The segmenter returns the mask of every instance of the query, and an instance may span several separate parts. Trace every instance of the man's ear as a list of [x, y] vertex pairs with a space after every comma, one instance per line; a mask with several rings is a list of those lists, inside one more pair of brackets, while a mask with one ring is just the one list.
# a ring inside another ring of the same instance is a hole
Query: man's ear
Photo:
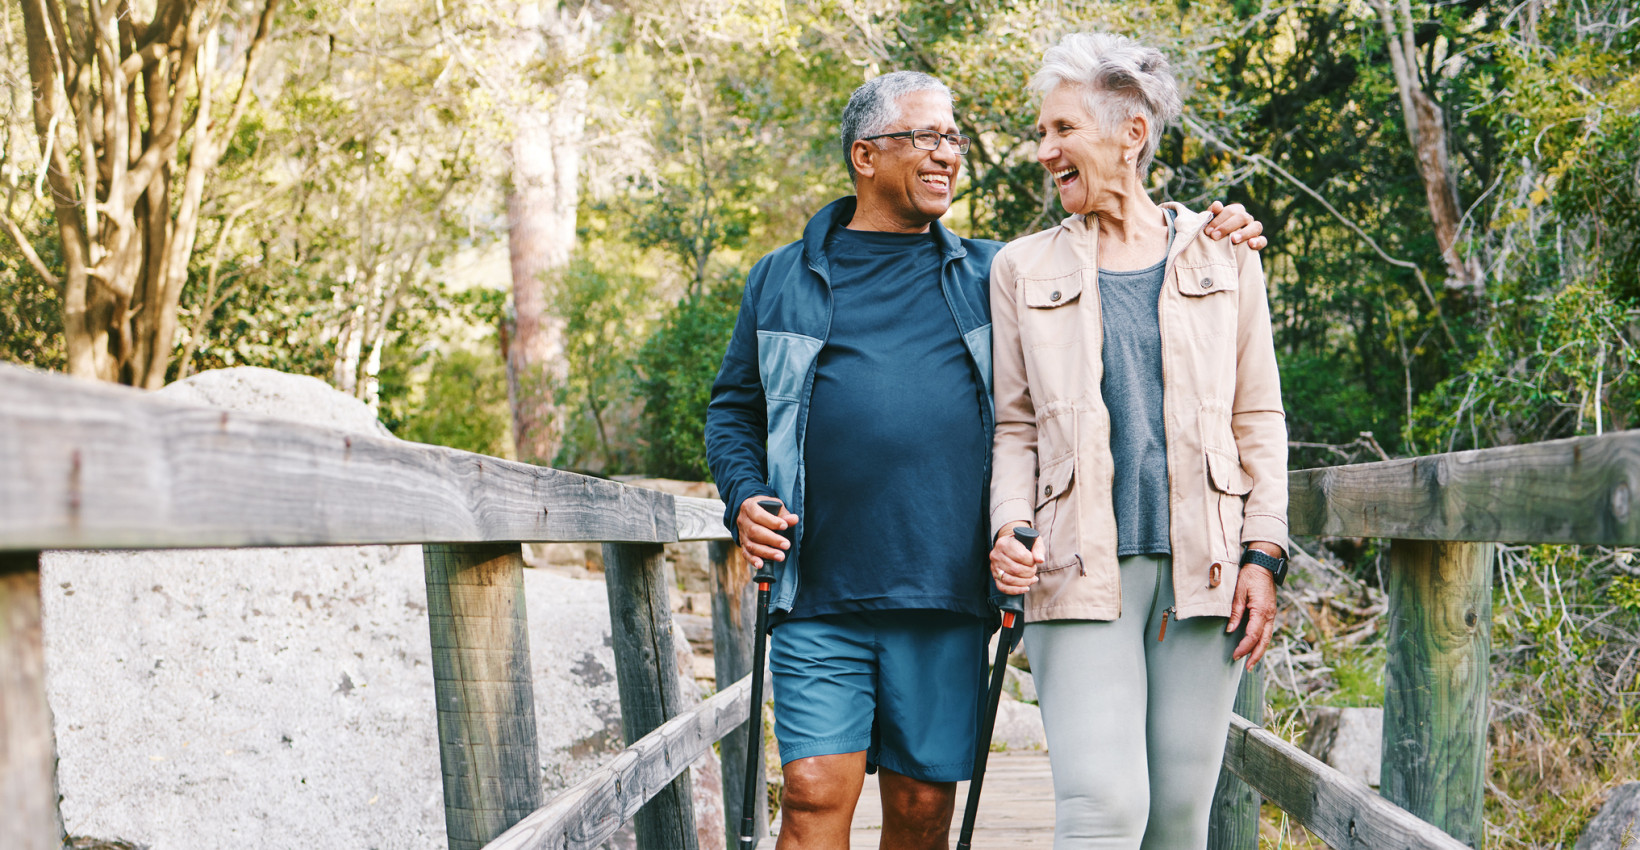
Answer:
[[875, 176], [875, 162], [882, 150], [870, 142], [857, 140], [850, 146], [850, 158], [857, 176], [869, 178]]

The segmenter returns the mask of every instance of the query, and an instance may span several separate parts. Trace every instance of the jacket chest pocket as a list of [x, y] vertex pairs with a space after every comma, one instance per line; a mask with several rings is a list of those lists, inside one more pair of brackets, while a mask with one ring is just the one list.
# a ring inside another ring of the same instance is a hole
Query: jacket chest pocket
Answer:
[[[1179, 265], [1175, 270], [1175, 286], [1181, 295], [1194, 299], [1206, 298], [1226, 293], [1235, 293], [1239, 288], [1239, 276], [1237, 266], [1218, 263], [1209, 263], [1201, 265]], [[1236, 300], [1231, 296], [1230, 301]]]
[[1066, 309], [1074, 305], [1080, 305], [1084, 288], [1084, 273], [1078, 270], [1070, 274], [1052, 278], [1021, 280], [1023, 307], [1020, 318], [1023, 347], [1028, 350], [1044, 347], [1066, 346], [1078, 340], [1080, 335], [1077, 309]]

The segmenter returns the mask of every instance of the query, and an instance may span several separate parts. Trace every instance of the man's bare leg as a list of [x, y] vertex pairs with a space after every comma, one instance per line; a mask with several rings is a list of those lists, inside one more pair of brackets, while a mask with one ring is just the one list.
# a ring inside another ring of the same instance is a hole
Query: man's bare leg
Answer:
[[784, 787], [780, 807], [781, 826], [776, 850], [846, 850], [854, 811], [864, 782], [866, 762], [865, 750], [852, 753], [817, 756], [793, 760], [783, 766]]
[[884, 768], [879, 768], [879, 780], [884, 819], [881, 850], [947, 850], [957, 788], [956, 782], [929, 782], [912, 778]]

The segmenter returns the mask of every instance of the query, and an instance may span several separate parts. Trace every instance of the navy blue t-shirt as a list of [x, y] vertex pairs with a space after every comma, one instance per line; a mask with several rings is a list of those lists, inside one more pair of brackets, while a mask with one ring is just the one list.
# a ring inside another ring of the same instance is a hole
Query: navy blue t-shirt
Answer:
[[981, 390], [963, 340], [940, 286], [941, 254], [932, 234], [904, 234], [837, 229], [827, 239], [833, 306], [830, 334], [818, 357], [804, 441], [805, 503], [799, 589], [788, 619], [836, 613], [894, 609], [936, 609], [986, 616], [987, 558], [984, 467], [987, 445], [980, 410]]

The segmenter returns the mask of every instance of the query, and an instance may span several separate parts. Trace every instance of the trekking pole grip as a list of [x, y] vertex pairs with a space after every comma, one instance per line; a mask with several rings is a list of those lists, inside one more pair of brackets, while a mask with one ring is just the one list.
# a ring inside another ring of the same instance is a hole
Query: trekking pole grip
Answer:
[[[775, 582], [775, 575], [768, 560], [765, 558], [752, 580], [757, 583], [760, 589], [765, 590]], [[784, 506], [782, 502], [774, 499], [763, 499], [758, 501], [758, 506], [767, 512], [778, 517]], [[794, 542], [791, 528], [787, 527], [778, 532], [789, 541]]]
[[[999, 603], [998, 608], [1002, 618], [1002, 625], [1005, 629], [1014, 627], [1016, 619], [1021, 618], [1024, 612], [1024, 595], [1004, 595]], [[1024, 546], [1028, 553], [1032, 551], [1036, 542], [1040, 536], [1038, 530], [1025, 526], [1016, 526], [1012, 532], [1014, 537], [1020, 544]]]

